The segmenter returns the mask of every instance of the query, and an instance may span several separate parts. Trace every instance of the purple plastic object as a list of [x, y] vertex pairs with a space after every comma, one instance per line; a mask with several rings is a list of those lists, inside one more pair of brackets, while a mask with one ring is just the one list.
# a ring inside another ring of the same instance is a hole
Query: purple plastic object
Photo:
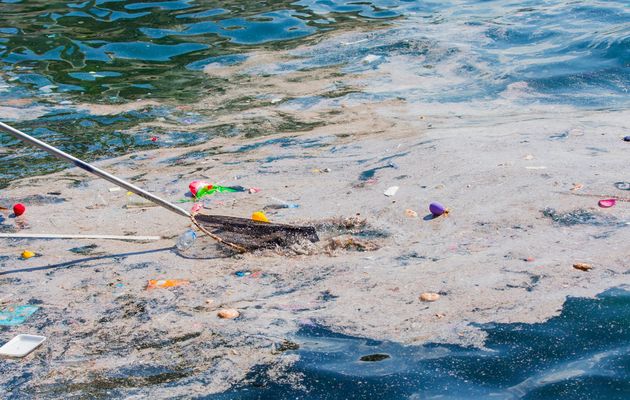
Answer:
[[445, 213], [446, 212], [446, 208], [442, 205], [440, 203], [434, 202], [429, 205], [429, 209], [431, 213], [435, 216], [439, 216]]
[[623, 140], [627, 142], [630, 142], [630, 136], [625, 136]]

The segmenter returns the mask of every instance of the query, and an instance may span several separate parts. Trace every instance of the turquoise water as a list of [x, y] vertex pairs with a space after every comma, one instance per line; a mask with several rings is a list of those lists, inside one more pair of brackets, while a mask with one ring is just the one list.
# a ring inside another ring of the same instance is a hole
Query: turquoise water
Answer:
[[[427, 80], [442, 78], [448, 82], [415, 89], [382, 91], [378, 94], [348, 93], [345, 97], [374, 101], [393, 97], [416, 101], [457, 102], [480, 101], [501, 97], [511, 88], [521, 88], [520, 102], [560, 103], [593, 108], [619, 108], [628, 107], [630, 82], [630, 10], [625, 0], [581, 3], [565, 1], [516, 1], [510, 2], [458, 1], [428, 2], [383, 0], [361, 1], [195, 1], [191, 0], [147, 2], [97, 0], [81, 2], [0, 0], [0, 104], [13, 104], [20, 99], [28, 103], [17, 106], [26, 116], [3, 115], [0, 108], [0, 117], [75, 154], [94, 160], [140, 149], [200, 143], [225, 132], [211, 129], [184, 135], [169, 131], [169, 140], [152, 143], [150, 137], [159, 132], [145, 131], [131, 135], [124, 133], [141, 123], [161, 118], [183, 125], [212, 117], [178, 110], [177, 105], [225, 91], [226, 80], [204, 74], [201, 69], [209, 63], [238, 64], [254, 51], [296, 48], [338, 31], [381, 29], [368, 40], [345, 46], [330, 44], [296, 52], [301, 61], [279, 63], [271, 73], [336, 65], [346, 72], [370, 71], [395, 56], [410, 55], [425, 58], [417, 73]], [[0, 188], [13, 178], [57, 170], [66, 166], [41, 152], [25, 148], [5, 135], [0, 134]], [[76, 107], [78, 103], [119, 104], [141, 99], [155, 100], [165, 104], [142, 112], [125, 112], [109, 116], [93, 115]], [[38, 107], [42, 115], [36, 119], [28, 117], [29, 111]], [[360, 62], [367, 54], [377, 58], [373, 63]], [[297, 104], [306, 104], [310, 99], [296, 99]]]

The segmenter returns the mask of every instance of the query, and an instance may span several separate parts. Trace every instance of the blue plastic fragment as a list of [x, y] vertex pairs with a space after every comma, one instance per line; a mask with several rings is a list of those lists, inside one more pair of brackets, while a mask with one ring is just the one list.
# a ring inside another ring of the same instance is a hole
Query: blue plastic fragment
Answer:
[[0, 326], [12, 326], [19, 325], [23, 323], [33, 314], [37, 311], [40, 307], [32, 305], [23, 305], [19, 306], [7, 306], [4, 310], [0, 311]]

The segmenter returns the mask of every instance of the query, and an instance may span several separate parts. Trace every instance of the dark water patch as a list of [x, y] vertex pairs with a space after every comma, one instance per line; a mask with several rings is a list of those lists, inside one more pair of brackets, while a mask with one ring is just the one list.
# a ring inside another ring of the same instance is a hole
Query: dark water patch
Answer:
[[322, 138], [300, 139], [296, 137], [282, 137], [280, 138], [274, 138], [255, 143], [242, 146], [235, 150], [236, 153], [242, 153], [256, 150], [263, 147], [277, 145], [283, 148], [287, 148], [299, 146], [300, 147], [305, 148], [322, 147], [328, 145], [324, 143]]
[[208, 149], [198, 150], [186, 153], [160, 161], [161, 164], [174, 165], [190, 164], [194, 164], [201, 160], [206, 159], [214, 155], [220, 154], [219, 148], [221, 147], [217, 146]]
[[98, 249], [98, 245], [94, 244], [89, 244], [91, 245], [79, 246], [81, 247], [76, 247], [69, 249], [69, 251], [76, 254], [83, 255], [98, 254], [94, 252], [97, 247]]
[[603, 226], [609, 226], [622, 227], [626, 225], [625, 223], [612, 216], [597, 213], [582, 209], [579, 209], [563, 213], [559, 212], [552, 208], [547, 208], [541, 211], [543, 215], [550, 218], [555, 222], [561, 225], [568, 226], [582, 225]]
[[377, 354], [372, 354], [363, 356], [358, 360], [365, 362], [377, 362], [385, 360], [390, 358], [392, 357], [386, 354], [385, 354], [375, 353]]
[[[427, 256], [420, 254], [416, 251], [412, 251], [401, 255], [395, 258], [400, 266], [405, 266], [409, 265], [413, 263], [419, 263], [425, 261], [429, 259]], [[430, 260], [434, 262], [439, 260], [438, 258], [430, 258]]]
[[[250, 399], [263, 398], [286, 399], [302, 398], [325, 399], [378, 399], [423, 398], [477, 399], [497, 398], [506, 399], [574, 399], [578, 398], [625, 399], [630, 387], [630, 345], [630, 326], [626, 323], [630, 315], [630, 292], [615, 288], [602, 294], [595, 299], [569, 298], [565, 303], [561, 314], [543, 323], [483, 324], [478, 326], [488, 335], [484, 349], [438, 344], [429, 344], [422, 346], [405, 346], [388, 341], [381, 342], [338, 334], [319, 326], [303, 326], [293, 340], [301, 347], [294, 353], [300, 356], [300, 360], [285, 372], [285, 376], [302, 377], [298, 384], [292, 385], [269, 375], [263, 365], [251, 372], [248, 382], [220, 395], [203, 397], [209, 399]], [[360, 362], [367, 355], [390, 356], [392, 361]]]
[[[359, 181], [366, 181], [370, 179], [374, 178], [375, 175], [379, 170], [391, 168], [394, 169], [398, 169], [398, 165], [390, 161], [385, 165], [369, 169], [362, 172], [359, 176]], [[387, 159], [387, 158], [384, 159], [380, 161], [383, 161]]]
[[42, 195], [38, 194], [36, 195], [32, 195], [20, 198], [15, 201], [20, 202], [29, 205], [43, 205], [58, 204], [62, 203], [66, 201], [66, 199], [61, 197], [48, 195]]

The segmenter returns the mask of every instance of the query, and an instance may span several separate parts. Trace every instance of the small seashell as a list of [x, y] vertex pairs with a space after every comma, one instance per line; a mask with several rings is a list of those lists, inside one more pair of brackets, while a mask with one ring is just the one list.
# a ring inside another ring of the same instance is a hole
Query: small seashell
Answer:
[[573, 263], [573, 268], [584, 271], [588, 271], [592, 269], [593, 268], [590, 264], [584, 263], [575, 263], [574, 265]]
[[439, 203], [435, 202], [434, 202], [429, 205], [429, 210], [433, 215], [434, 216], [439, 216], [448, 212], [446, 208], [444, 206]]
[[616, 205], [616, 199], [603, 199], [598, 202], [599, 207], [604, 208], [608, 208], [612, 207]]
[[440, 297], [440, 295], [436, 293], [427, 292], [420, 294], [420, 300], [426, 302], [432, 302], [437, 301]]
[[577, 191], [583, 188], [584, 186], [583, 184], [579, 183], [574, 183], [572, 188], [569, 190], [573, 191]]
[[398, 186], [391, 186], [393, 187], [389, 187], [384, 193], [385, 196], [390, 197], [394, 196], [397, 192], [399, 188]]
[[235, 309], [220, 309], [217, 314], [219, 318], [226, 319], [234, 319], [240, 316], [240, 313]]

